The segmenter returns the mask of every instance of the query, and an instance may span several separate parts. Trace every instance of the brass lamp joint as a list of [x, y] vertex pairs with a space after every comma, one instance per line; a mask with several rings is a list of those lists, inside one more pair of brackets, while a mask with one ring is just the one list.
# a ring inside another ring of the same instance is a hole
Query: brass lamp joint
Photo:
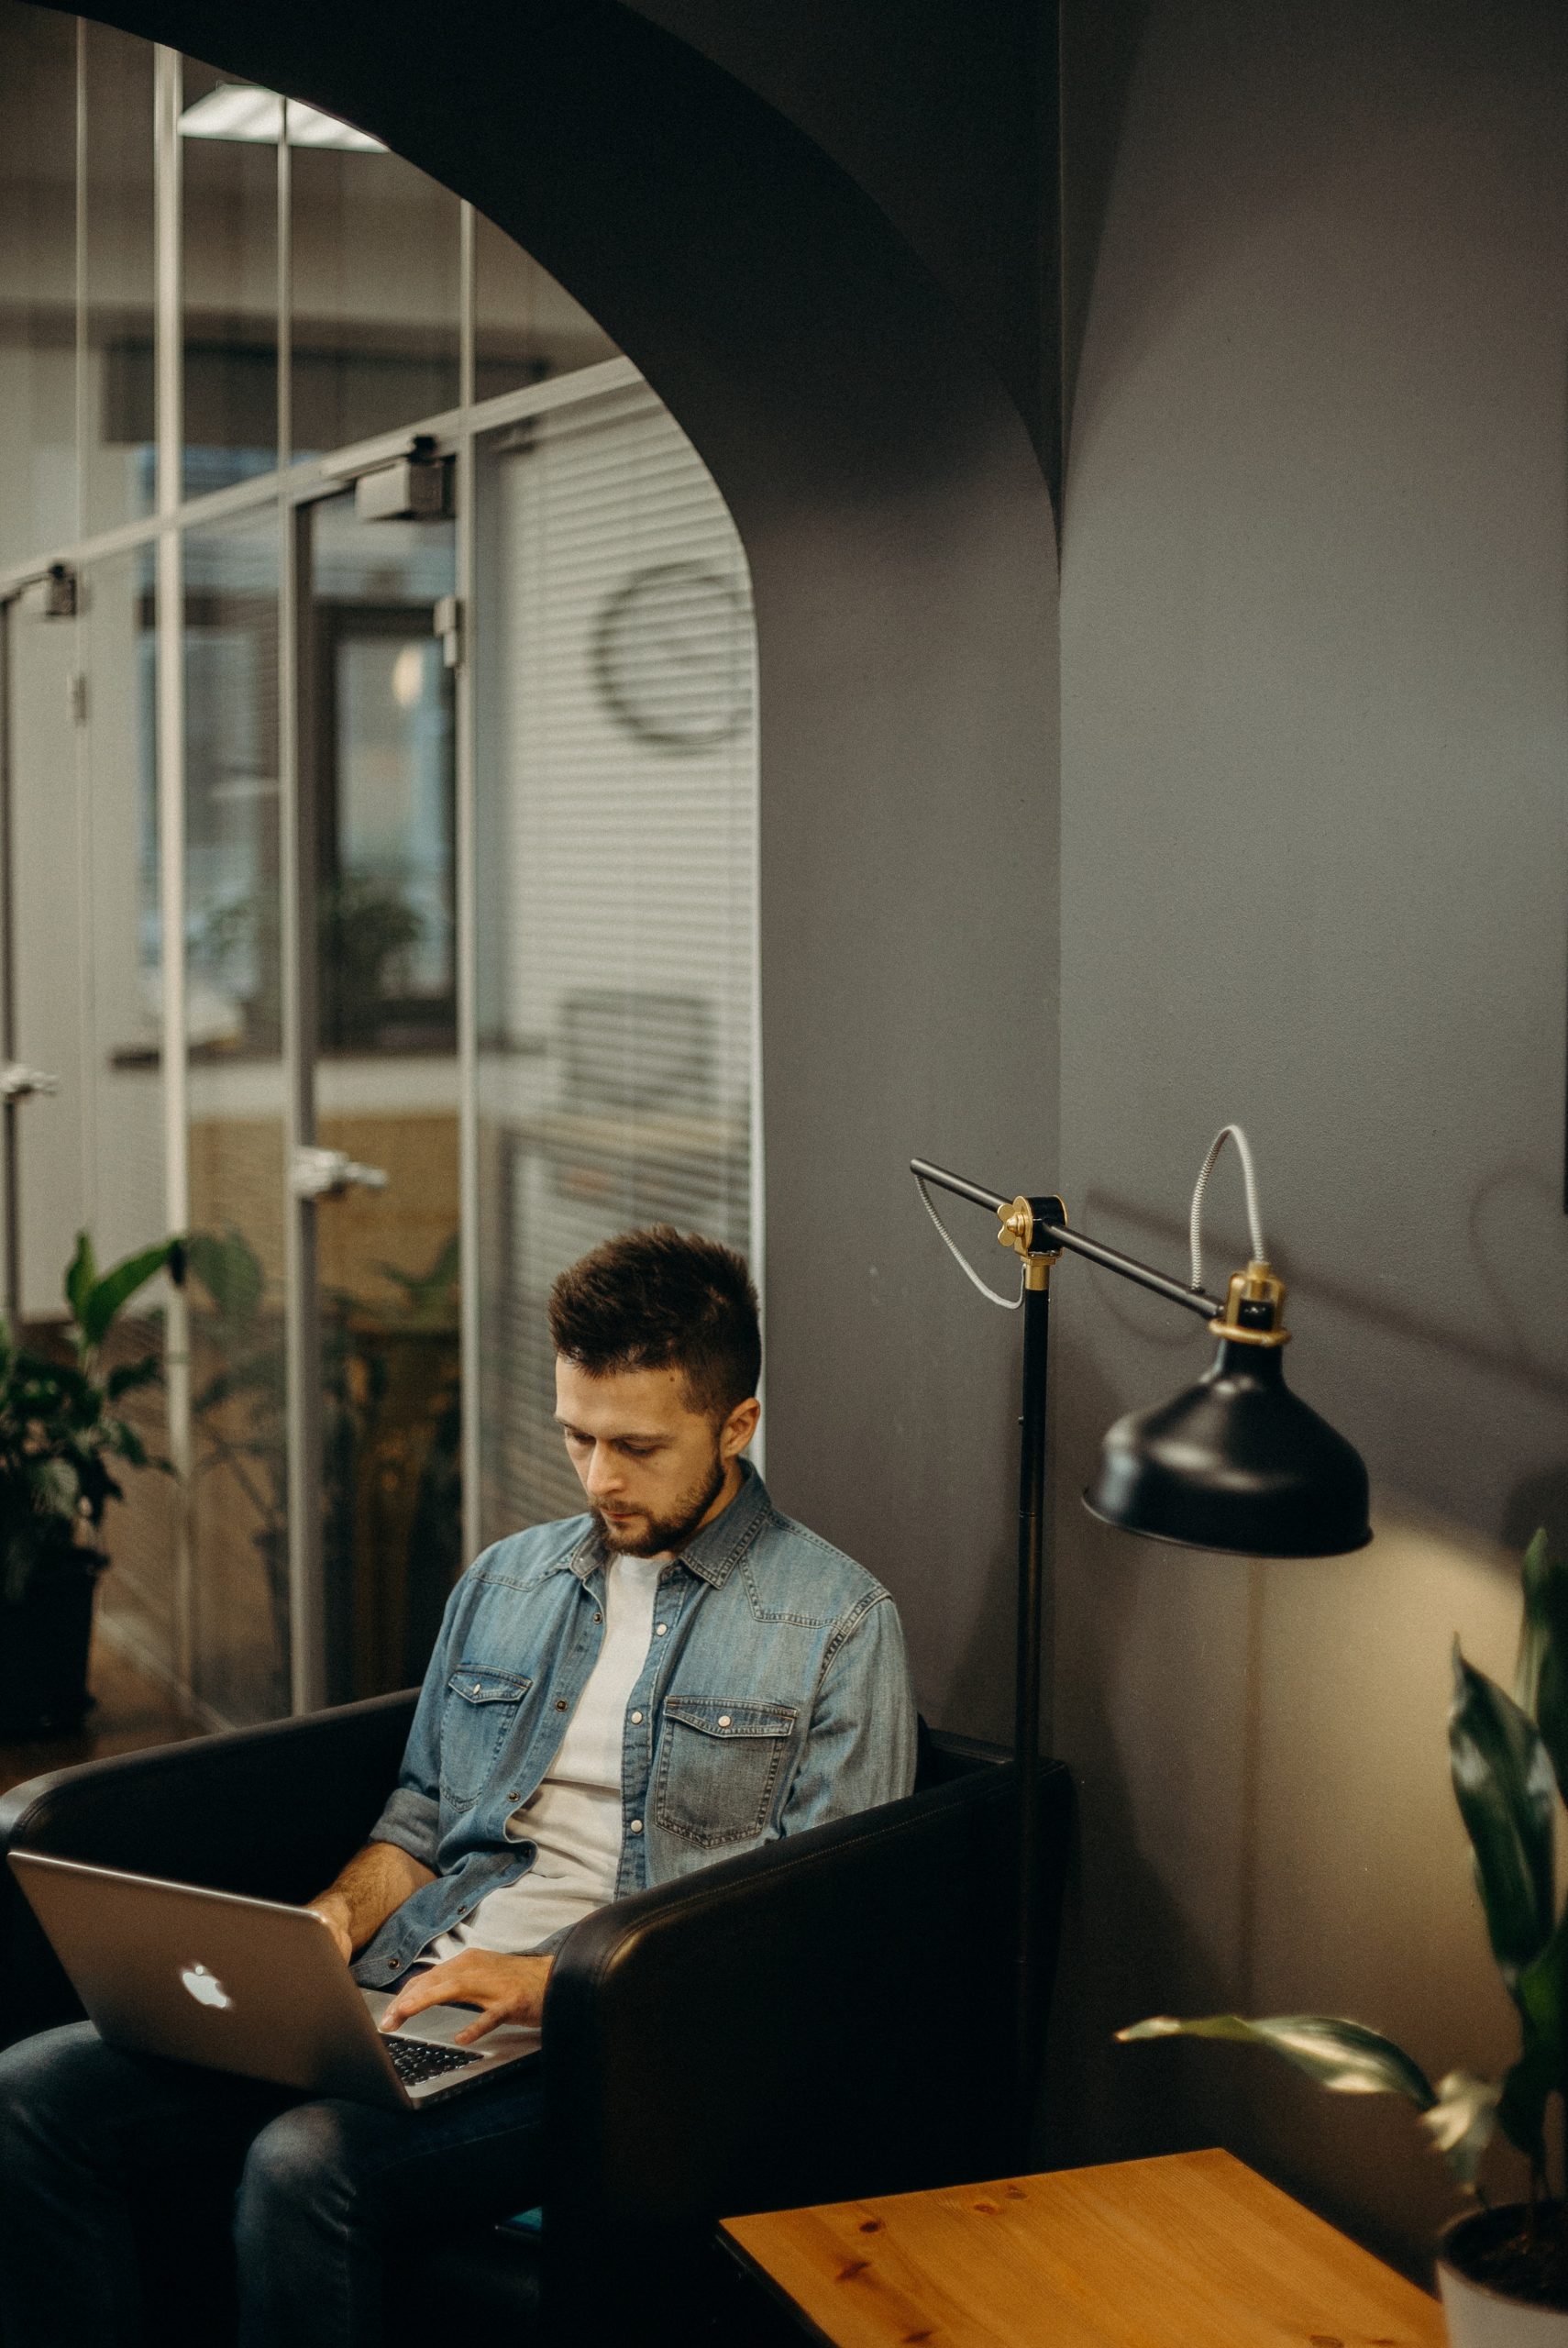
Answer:
[[1233, 1342], [1263, 1347], [1277, 1347], [1288, 1342], [1290, 1334], [1283, 1324], [1283, 1307], [1286, 1291], [1286, 1285], [1273, 1274], [1267, 1260], [1253, 1258], [1230, 1279], [1224, 1313], [1209, 1324], [1211, 1333]]
[[[1033, 1206], [1029, 1199], [1020, 1194], [1008, 1205], [999, 1206], [996, 1211], [1001, 1226], [997, 1235], [999, 1244], [1014, 1251], [1023, 1262], [1025, 1288], [1036, 1291], [1048, 1289], [1051, 1267], [1058, 1260], [1063, 1249], [1034, 1246], [1035, 1217]], [[1060, 1224], [1066, 1222], [1066, 1211], [1060, 1201], [1055, 1198], [1043, 1202], [1051, 1212], [1049, 1219]]]

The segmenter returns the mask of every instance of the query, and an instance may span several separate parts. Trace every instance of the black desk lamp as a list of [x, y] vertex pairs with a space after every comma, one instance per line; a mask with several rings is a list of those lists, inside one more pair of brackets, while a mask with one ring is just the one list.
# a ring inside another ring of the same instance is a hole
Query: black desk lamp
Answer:
[[[1285, 1287], [1271, 1271], [1264, 1246], [1250, 1150], [1241, 1128], [1229, 1124], [1216, 1136], [1199, 1174], [1191, 1206], [1192, 1279], [1185, 1284], [1069, 1227], [1058, 1196], [1005, 1198], [920, 1158], [910, 1161], [928, 1213], [966, 1274], [995, 1303], [1023, 1307], [1023, 1346], [1015, 1718], [1018, 1875], [1014, 2140], [1018, 2162], [1027, 2164], [1035, 2009], [1033, 1905], [1039, 1746], [1041, 1600], [1043, 1549], [1049, 1288], [1051, 1268], [1066, 1250], [1205, 1317], [1219, 1345], [1205, 1374], [1168, 1402], [1119, 1420], [1103, 1439], [1099, 1472], [1083, 1498], [1093, 1515], [1125, 1531], [1203, 1550], [1262, 1557], [1312, 1557], [1350, 1553], [1369, 1542], [1367, 1471], [1354, 1448], [1286, 1387], [1283, 1377]], [[1234, 1138], [1244, 1171], [1253, 1256], [1220, 1301], [1202, 1287], [1201, 1209], [1208, 1177], [1227, 1138]], [[1020, 1297], [1001, 1298], [980, 1279], [953, 1243], [928, 1197], [930, 1184], [992, 1211], [1000, 1221], [999, 1242], [1021, 1258]]]

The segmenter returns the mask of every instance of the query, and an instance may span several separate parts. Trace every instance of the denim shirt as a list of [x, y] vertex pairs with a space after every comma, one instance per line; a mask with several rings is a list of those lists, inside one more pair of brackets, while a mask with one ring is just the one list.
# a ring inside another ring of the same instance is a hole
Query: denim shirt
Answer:
[[[778, 1837], [900, 1798], [914, 1782], [915, 1716], [899, 1620], [889, 1594], [851, 1559], [774, 1509], [761, 1478], [745, 1462], [742, 1490], [719, 1517], [700, 1530], [660, 1578], [648, 1656], [627, 1708], [623, 1755], [624, 1835], [616, 1897], [660, 1884]], [[525, 1875], [536, 1856], [531, 1842], [505, 1840], [504, 1824], [547, 1777], [603, 1640], [605, 1550], [588, 1515], [512, 1534], [486, 1551], [454, 1587], [425, 1680], [397, 1784], [370, 1837], [403, 1848], [436, 1876], [396, 1909], [356, 1962], [355, 1976], [365, 1987], [388, 1987], [432, 1939], [470, 1916], [489, 1892]]]

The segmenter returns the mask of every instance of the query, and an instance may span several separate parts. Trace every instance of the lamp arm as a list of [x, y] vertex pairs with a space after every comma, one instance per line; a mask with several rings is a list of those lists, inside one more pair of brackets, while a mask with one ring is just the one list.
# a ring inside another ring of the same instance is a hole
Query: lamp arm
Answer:
[[999, 1214], [1010, 1206], [1010, 1201], [919, 1157], [910, 1160], [911, 1171], [918, 1180], [928, 1181]]
[[[1030, 1236], [1030, 1251], [1050, 1255], [1066, 1248], [1210, 1321], [1226, 1312], [1223, 1301], [1161, 1272], [1123, 1253], [1055, 1221], [1034, 1217]], [[1013, 1211], [1016, 1202], [922, 1159], [911, 1159], [911, 1170], [920, 1180], [930, 1182], [976, 1204], [980, 1205], [1005, 1220]]]
[[1197, 1290], [1087, 1235], [1060, 1225], [1037, 1221], [1034, 1231], [1052, 1246], [1072, 1251], [1210, 1321], [1224, 1312], [1224, 1303], [1203, 1290]]

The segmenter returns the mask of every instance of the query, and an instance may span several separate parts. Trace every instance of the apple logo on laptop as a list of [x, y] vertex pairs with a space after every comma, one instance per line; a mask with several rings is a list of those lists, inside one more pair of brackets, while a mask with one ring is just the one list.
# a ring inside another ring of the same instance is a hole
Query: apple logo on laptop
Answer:
[[203, 2005], [220, 2010], [229, 2010], [234, 2002], [216, 1977], [199, 1961], [181, 1972], [180, 1978], [182, 1985], [193, 1998]]

